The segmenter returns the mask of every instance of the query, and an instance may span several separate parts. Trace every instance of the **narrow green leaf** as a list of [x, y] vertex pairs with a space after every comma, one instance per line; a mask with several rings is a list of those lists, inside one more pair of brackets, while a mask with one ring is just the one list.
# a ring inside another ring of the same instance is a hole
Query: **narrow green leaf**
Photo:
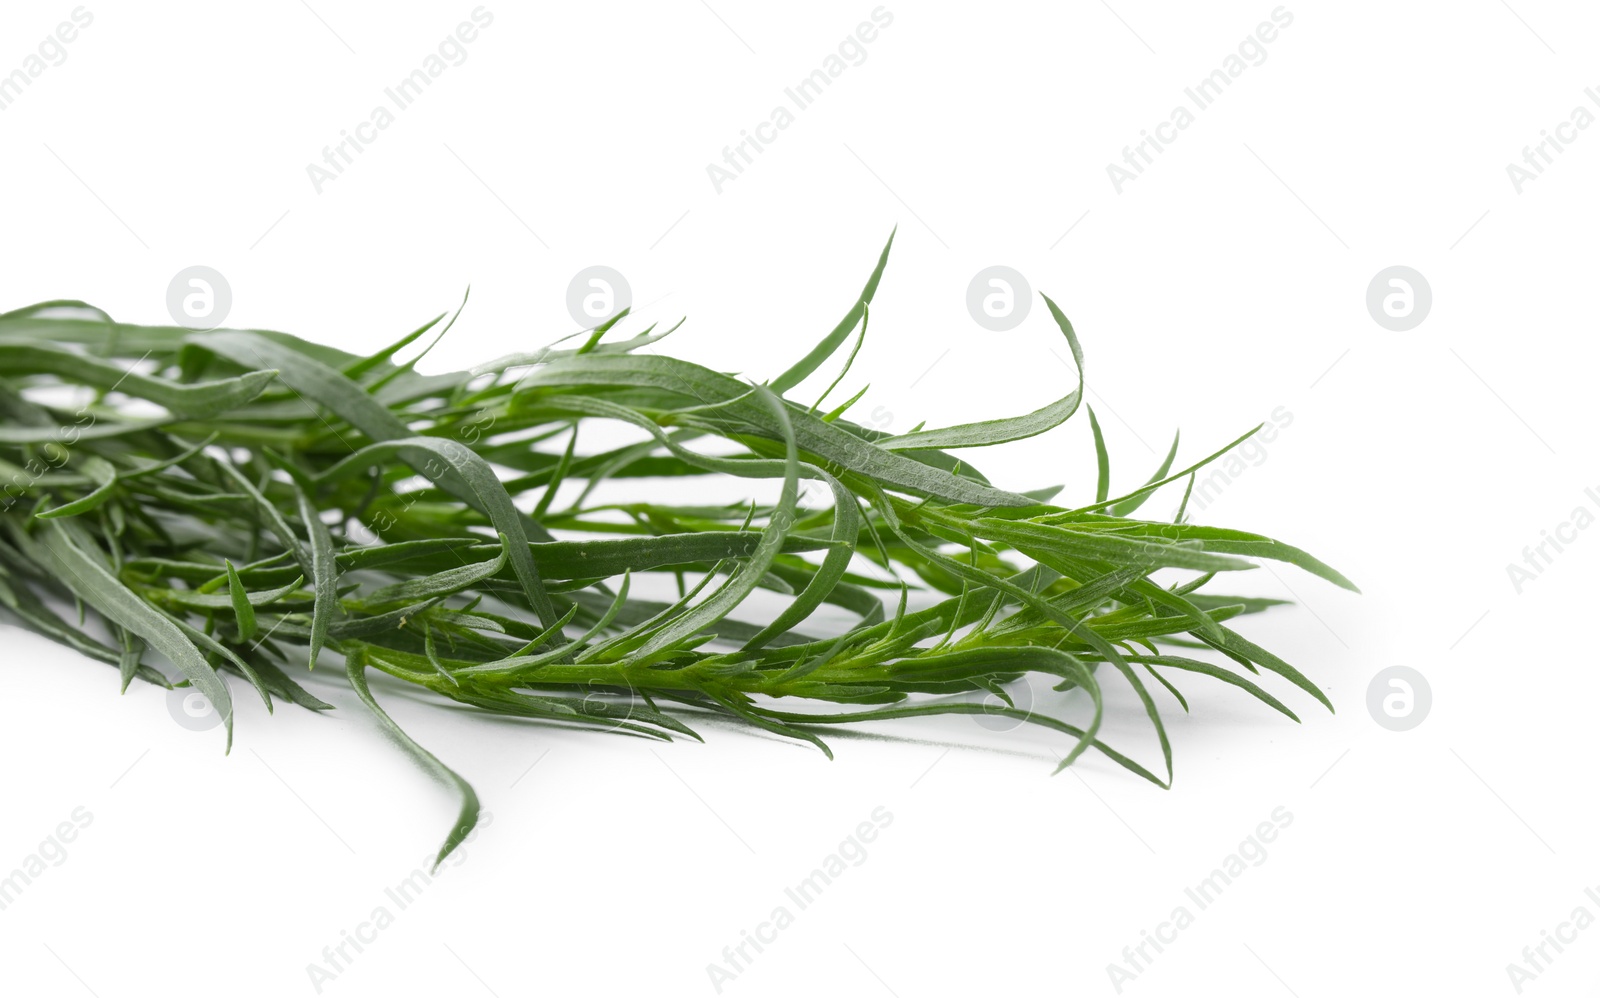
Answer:
[[889, 450], [940, 448], [945, 449], [990, 446], [1035, 436], [1061, 425], [1075, 413], [1081, 402], [1084, 387], [1082, 352], [1071, 324], [1049, 297], [1041, 295], [1067, 341], [1074, 359], [1080, 384], [1070, 393], [1053, 403], [1026, 415], [959, 425], [937, 430], [916, 431], [878, 442], [879, 446]]
[[257, 631], [256, 615], [248, 594], [231, 561], [225, 562], [231, 603], [236, 619], [239, 632], [239, 640], [244, 643], [252, 640]]
[[[1109, 511], [1112, 515], [1119, 517], [1129, 517], [1144, 504], [1154, 491], [1141, 491], [1129, 499], [1110, 506]], [[1175, 432], [1174, 439], [1168, 452], [1160, 466], [1147, 482], [1145, 488], [1147, 489], [1165, 480], [1178, 450], [1180, 434]], [[1097, 496], [1097, 504], [1104, 500], [1104, 496]]]
[[337, 592], [338, 573], [330, 534], [303, 490], [294, 485], [299, 516], [306, 531], [309, 544], [314, 601], [309, 653], [308, 669], [314, 669], [319, 654], [326, 641], [332, 619], [339, 611]]
[[346, 657], [346, 670], [353, 688], [363, 703], [373, 714], [386, 733], [403, 748], [428, 772], [441, 782], [457, 791], [462, 802], [454, 825], [446, 837], [435, 859], [434, 870], [452, 853], [476, 826], [479, 819], [480, 805], [476, 794], [471, 785], [414, 740], [386, 713], [371, 694], [365, 675], [367, 665], [363, 657], [353, 653]]
[[874, 270], [851, 308], [831, 332], [803, 358], [769, 383], [771, 391], [781, 396], [803, 381], [833, 354], [860, 320], [874, 297], [886, 265], [897, 227], [885, 244]]
[[[167, 657], [206, 698], [223, 719], [226, 731], [227, 747], [231, 749], [233, 712], [227, 686], [184, 633], [166, 617], [146, 604], [117, 580], [99, 559], [87, 555], [61, 521], [48, 521], [42, 526], [40, 542], [32, 547], [61, 583], [68, 587], [79, 599], [112, 621], [142, 638], [154, 649]], [[13, 538], [20, 540], [22, 536], [14, 531]]]
[[1096, 453], [1097, 467], [1096, 504], [1104, 503], [1109, 493], [1110, 483], [1109, 477], [1110, 471], [1109, 458], [1101, 428], [1091, 406], [1087, 409]]

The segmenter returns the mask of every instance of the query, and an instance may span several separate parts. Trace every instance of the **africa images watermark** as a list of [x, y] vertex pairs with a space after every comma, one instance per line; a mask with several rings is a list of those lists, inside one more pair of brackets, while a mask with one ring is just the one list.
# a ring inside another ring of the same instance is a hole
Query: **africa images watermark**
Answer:
[[1593, 487], [1585, 489], [1584, 495], [1589, 505], [1579, 505], [1573, 508], [1568, 518], [1549, 529], [1541, 530], [1541, 540], [1538, 544], [1524, 547], [1522, 563], [1507, 562], [1506, 572], [1516, 594], [1521, 596], [1525, 586], [1540, 577], [1569, 546], [1578, 540], [1581, 532], [1586, 530], [1597, 522], [1596, 510], [1600, 510], [1600, 491]]
[[47, 837], [7, 875], [0, 882], [0, 911], [7, 910], [15, 904], [22, 893], [50, 868], [62, 866], [68, 859], [67, 845], [75, 841], [80, 833], [92, 824], [94, 816], [86, 807], [78, 806], [69, 814], [70, 820], [62, 820]]
[[1257, 432], [1231, 450], [1225, 458], [1196, 473], [1196, 479], [1188, 498], [1188, 509], [1200, 513], [1214, 501], [1232, 484], [1250, 469], [1264, 464], [1270, 456], [1269, 448], [1278, 440], [1280, 434], [1294, 423], [1294, 414], [1282, 405], [1272, 409], [1270, 417]]
[[1275, 841], [1282, 830], [1290, 826], [1295, 816], [1284, 806], [1277, 806], [1269, 815], [1271, 821], [1261, 821], [1249, 836], [1206, 877], [1194, 886], [1184, 888], [1185, 898], [1195, 906], [1192, 912], [1187, 904], [1180, 904], [1173, 909], [1168, 918], [1155, 926], [1154, 931], [1142, 930], [1140, 942], [1123, 947], [1121, 963], [1107, 963], [1106, 971], [1116, 994], [1123, 994], [1124, 986], [1152, 967], [1156, 957], [1165, 951], [1165, 946], [1175, 943], [1181, 931], [1190, 927], [1196, 921], [1196, 913], [1209, 907], [1251, 867], [1260, 867], [1268, 858], [1267, 844]]
[[[1514, 162], [1506, 164], [1506, 172], [1517, 194], [1523, 193], [1525, 185], [1539, 179], [1546, 169], [1555, 162], [1555, 157], [1565, 152], [1567, 147], [1577, 140], [1580, 132], [1588, 129], [1596, 120], [1596, 113], [1580, 103], [1571, 111], [1567, 120], [1557, 124], [1551, 129], [1542, 130], [1540, 142], [1523, 148], [1522, 165]], [[1596, 107], [1600, 107], [1600, 87], [1585, 88], [1584, 94]]]
[[1237, 47], [1237, 51], [1226, 56], [1219, 67], [1197, 83], [1184, 89], [1184, 94], [1194, 109], [1185, 104], [1174, 106], [1168, 119], [1141, 133], [1140, 142], [1124, 147], [1122, 163], [1108, 163], [1106, 170], [1116, 192], [1122, 194], [1125, 184], [1139, 178], [1161, 153], [1197, 120], [1196, 111], [1207, 111], [1221, 96], [1224, 91], [1249, 68], [1261, 66], [1268, 58], [1267, 46], [1279, 38], [1279, 32], [1294, 24], [1294, 14], [1284, 6], [1278, 6]]
[[26, 56], [19, 67], [8, 74], [0, 77], [0, 111], [6, 111], [48, 68], [61, 66], [69, 58], [66, 46], [78, 39], [80, 31], [93, 24], [94, 14], [82, 5], [71, 10], [68, 20], [63, 21], [36, 46], [36, 52]]
[[723, 148], [723, 165], [708, 163], [706, 171], [716, 193], [721, 194], [725, 185], [738, 178], [754, 160], [752, 153], [760, 154], [797, 120], [796, 112], [807, 110], [848, 68], [861, 66], [868, 58], [867, 46], [877, 39], [879, 31], [887, 28], [894, 22], [894, 14], [884, 6], [878, 6], [870, 13], [870, 21], [861, 21], [853, 33], [840, 42], [836, 51], [825, 56], [820, 66], [793, 86], [783, 90], [788, 103], [774, 106], [767, 120], [741, 132], [739, 143]]
[[741, 930], [741, 940], [725, 947], [722, 952], [723, 963], [708, 963], [706, 971], [716, 994], [721, 994], [725, 986], [751, 967], [755, 957], [749, 952], [753, 948], [757, 957], [769, 945], [777, 941], [779, 932], [793, 925], [797, 911], [803, 911], [852, 866], [861, 866], [868, 857], [867, 844], [873, 842], [881, 831], [893, 823], [894, 815], [881, 804], [870, 813], [871, 821], [861, 821], [851, 834], [806, 877], [794, 886], [784, 888], [785, 898], [795, 906], [792, 911], [787, 903], [776, 906], [767, 919], [757, 924], [753, 930]]
[[0, 475], [6, 476], [0, 484], [0, 512], [8, 512], [51, 472], [64, 470], [72, 456], [71, 445], [75, 444], [83, 432], [92, 428], [97, 421], [95, 415], [85, 406], [75, 411], [73, 425], [58, 425], [50, 429], [48, 437], [32, 441], [38, 445], [38, 453], [26, 458], [26, 463], [19, 466], [0, 460]]
[[[1521, 995], [1525, 987], [1551, 968], [1557, 956], [1565, 952], [1565, 947], [1578, 941], [1578, 934], [1596, 923], [1596, 916], [1587, 905], [1579, 904], [1571, 911], [1566, 919], [1556, 925], [1553, 932], [1547, 929], [1541, 930], [1540, 942], [1524, 947], [1521, 953], [1521, 962], [1507, 962], [1506, 972], [1515, 993]], [[1585, 898], [1600, 907], [1600, 890], [1591, 886], [1584, 889]]]
[[434, 881], [450, 866], [461, 866], [467, 858], [466, 846], [476, 838], [478, 831], [493, 823], [493, 813], [484, 810], [476, 827], [467, 833], [449, 859], [449, 863], [434, 869], [434, 856], [428, 856], [404, 878], [393, 886], [384, 888], [385, 902], [375, 906], [363, 920], [350, 929], [341, 929], [341, 940], [323, 948], [321, 964], [314, 961], [307, 964], [306, 973], [315, 993], [321, 995], [325, 986], [350, 969], [357, 957], [365, 951], [365, 947], [378, 941], [379, 933], [395, 924], [397, 914], [409, 908]]
[[361, 153], [397, 120], [397, 113], [406, 111], [448, 68], [462, 66], [468, 59], [467, 47], [478, 38], [480, 31], [493, 25], [495, 15], [481, 4], [470, 13], [470, 20], [460, 22], [452, 33], [439, 42], [435, 51], [426, 56], [420, 66], [384, 92], [387, 103], [374, 107], [367, 120], [341, 132], [341, 141], [331, 146], [324, 146], [322, 163], [308, 163], [305, 170], [317, 194], [321, 194], [326, 184], [339, 179]]

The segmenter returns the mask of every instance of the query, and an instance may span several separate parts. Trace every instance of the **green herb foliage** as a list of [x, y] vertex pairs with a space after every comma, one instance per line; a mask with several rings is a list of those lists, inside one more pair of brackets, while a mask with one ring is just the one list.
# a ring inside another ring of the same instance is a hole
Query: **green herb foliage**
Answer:
[[[441, 859], [470, 831], [479, 809], [472, 787], [404, 733], [380, 707], [366, 679], [372, 669], [481, 711], [653, 738], [695, 737], [698, 722], [717, 715], [819, 745], [826, 726], [941, 714], [993, 714], [1047, 727], [1073, 739], [1061, 767], [1091, 750], [1161, 787], [1171, 784], [1171, 751], [1149, 680], [1187, 709], [1171, 673], [1217, 678], [1297, 721], [1260, 673], [1272, 673], [1327, 705], [1326, 696], [1295, 668], [1231, 630], [1230, 621], [1278, 602], [1200, 593], [1218, 575], [1274, 558], [1353, 590], [1349, 580], [1303, 551], [1246, 531], [1129, 518], [1155, 490], [1190, 477], [1227, 448], [1173, 473], [1179, 443], [1137, 491], [1113, 496], [1110, 461], [1093, 412], [1094, 502], [1076, 509], [1050, 503], [1056, 491], [1012, 492], [990, 483], [961, 452], [1046, 433], [1079, 410], [1082, 384], [1032, 414], [892, 435], [850, 421], [851, 400], [828, 410], [822, 402], [849, 374], [846, 360], [814, 403], [790, 395], [859, 331], [849, 357], [861, 349], [889, 246], [845, 318], [802, 359], [769, 383], [754, 383], [650, 350], [667, 332], [611, 337], [620, 316], [585, 337], [456, 373], [425, 375], [393, 358], [420, 336], [443, 333], [442, 316], [366, 359], [281, 333], [125, 325], [80, 302], [47, 302], [0, 316], [0, 614], [118, 669], [121, 682], [169, 683], [146, 658], [159, 655], [214, 704], [233, 738], [229, 680], [243, 680], [265, 700], [329, 709], [291, 676], [333, 653], [345, 661], [344, 677], [384, 730], [464, 799]], [[1152, 723], [1163, 761], [1151, 768], [1101, 741], [1102, 683], [1127, 682]], [[749, 488], [767, 501], [701, 506], [595, 501], [597, 486], [648, 494], [658, 479], [770, 479]], [[1005, 686], [1032, 672], [1083, 696], [1080, 723], [1010, 704]], [[595, 450], [579, 444], [602, 421], [630, 425], [641, 442]], [[676, 582], [672, 603], [634, 595], [648, 575]], [[1082, 370], [1077, 333], [1048, 297], [1048, 314]], [[859, 618], [853, 626], [820, 626], [814, 614], [825, 604]], [[71, 604], [101, 619], [93, 634], [62, 613]]]

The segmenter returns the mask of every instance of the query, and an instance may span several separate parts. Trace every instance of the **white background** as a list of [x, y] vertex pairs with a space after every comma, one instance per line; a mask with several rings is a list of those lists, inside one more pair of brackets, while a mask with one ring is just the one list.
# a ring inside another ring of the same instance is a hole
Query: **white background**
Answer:
[[[716, 994], [707, 971], [879, 806], [894, 821], [722, 994], [1117, 994], [1107, 971], [1278, 807], [1294, 818], [1254, 865], [1121, 992], [1138, 995], [1517, 994], [1506, 968], [1582, 905], [1598, 916], [1590, 706], [1600, 689], [1587, 639], [1600, 538], [1584, 533], [1519, 595], [1506, 571], [1600, 486], [1593, 457], [1594, 279], [1600, 128], [1589, 129], [1518, 194], [1505, 170], [1600, 87], [1594, 8], [1545, 0], [1288, 5], [1294, 23], [1135, 181], [1116, 192], [1106, 171], [1269, 16], [1273, 3], [886, 4], [894, 22], [738, 179], [716, 192], [705, 170], [871, 15], [872, 1], [772, 5], [731, 1], [487, 6], [494, 23], [340, 178], [316, 192], [305, 170], [451, 34], [473, 3], [89, 4], [94, 22], [0, 116], [0, 310], [54, 297], [88, 298], [126, 321], [166, 322], [165, 287], [183, 266], [214, 266], [233, 286], [231, 325], [285, 329], [355, 351], [377, 348], [473, 292], [468, 311], [431, 365], [461, 366], [573, 332], [564, 290], [579, 268], [604, 263], [628, 276], [641, 320], [688, 318], [673, 351], [756, 379], [776, 375], [848, 308], [893, 225], [900, 229], [866, 346], [845, 386], [903, 430], [1035, 409], [1074, 383], [1044, 311], [1004, 334], [982, 330], [965, 312], [966, 284], [981, 267], [1008, 264], [1058, 301], [1078, 327], [1120, 488], [1142, 482], [1177, 427], [1193, 459], [1285, 407], [1294, 423], [1198, 518], [1276, 535], [1328, 559], [1364, 588], [1358, 597], [1281, 566], [1232, 580], [1239, 591], [1301, 600], [1241, 627], [1308, 673], [1337, 704], [1334, 716], [1280, 682], [1298, 726], [1231, 689], [1191, 680], [1188, 718], [1167, 698], [1177, 782], [1164, 793], [1093, 757], [1052, 779], [1056, 739], [930, 719], [832, 739], [838, 758], [739, 730], [670, 745], [499, 722], [381, 689], [398, 721], [476, 784], [493, 821], [323, 994]], [[325, 717], [239, 698], [236, 748], [173, 723], [160, 690], [140, 684], [118, 698], [115, 671], [4, 626], [0, 872], [21, 861], [80, 805], [94, 821], [0, 917], [7, 995], [314, 995], [307, 972], [435, 848], [453, 812], [450, 799], [382, 738], [334, 672], [310, 682], [341, 709]], [[1066, 483], [1072, 501], [1093, 496], [1093, 451], [1084, 422], [980, 457], [986, 473], [1010, 488]], [[1417, 668], [1432, 684], [1433, 712], [1412, 732], [1384, 731], [1364, 706], [1372, 675], [1393, 664]], [[1368, 281], [1395, 263], [1427, 276], [1433, 311], [1409, 332], [1385, 330], [1366, 311]], [[0, 74], [18, 68], [74, 6], [67, 0], [0, 8]], [[1588, 995], [1600, 976], [1600, 929], [1586, 929], [1524, 993]], [[1113, 692], [1110, 738], [1154, 767], [1159, 753], [1131, 695]]]

